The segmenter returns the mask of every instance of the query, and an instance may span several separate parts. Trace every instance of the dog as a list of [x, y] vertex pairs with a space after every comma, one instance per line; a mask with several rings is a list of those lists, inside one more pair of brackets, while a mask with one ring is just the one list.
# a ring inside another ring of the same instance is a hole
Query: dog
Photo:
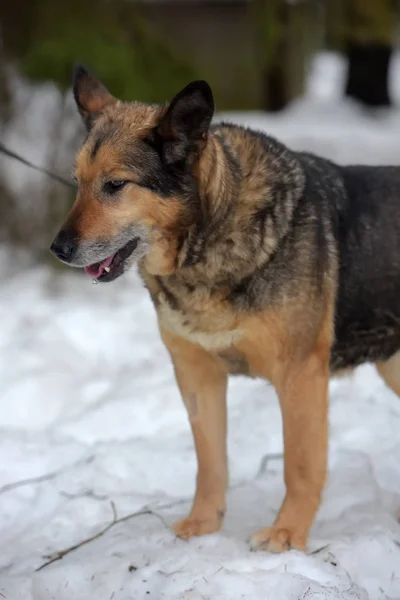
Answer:
[[73, 95], [88, 133], [76, 160], [77, 199], [50, 249], [63, 263], [82, 268], [97, 282], [111, 282], [136, 264], [156, 309], [161, 337], [169, 352], [194, 437], [198, 463], [197, 487], [190, 515], [172, 526], [178, 536], [185, 539], [217, 531], [222, 526], [228, 477], [226, 443], [226, 396], [228, 376], [237, 374], [263, 378], [275, 385], [283, 416], [285, 498], [274, 523], [251, 536], [251, 548], [279, 552], [293, 548], [305, 550], [310, 529], [319, 506], [326, 476], [328, 425], [328, 383], [330, 376], [367, 362], [374, 363], [387, 385], [400, 396], [400, 167], [342, 166], [308, 153], [294, 152], [266, 134], [227, 123], [211, 124], [214, 111], [213, 93], [206, 81], [193, 81], [164, 106], [120, 102], [81, 64], [74, 70]]

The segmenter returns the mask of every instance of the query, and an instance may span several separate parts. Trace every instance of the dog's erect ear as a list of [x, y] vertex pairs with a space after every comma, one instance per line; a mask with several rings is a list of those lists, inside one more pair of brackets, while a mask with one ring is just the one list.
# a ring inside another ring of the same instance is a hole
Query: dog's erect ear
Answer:
[[101, 114], [102, 110], [107, 106], [118, 101], [108, 91], [100, 81], [93, 76], [82, 65], [78, 65], [74, 68], [73, 79], [73, 93], [78, 109], [87, 128], [89, 130], [97, 117]]
[[211, 87], [204, 81], [193, 81], [174, 97], [157, 128], [157, 134], [161, 138], [163, 159], [167, 164], [172, 165], [199, 154], [206, 144], [208, 131], [214, 111], [214, 102]]

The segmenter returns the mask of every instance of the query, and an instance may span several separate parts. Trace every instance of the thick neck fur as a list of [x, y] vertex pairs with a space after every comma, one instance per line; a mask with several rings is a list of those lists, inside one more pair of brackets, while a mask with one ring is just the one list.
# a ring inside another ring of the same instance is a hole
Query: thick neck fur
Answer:
[[267, 262], [278, 247], [280, 240], [287, 232], [296, 206], [304, 187], [304, 175], [295, 155], [278, 142], [262, 134], [234, 126], [222, 124], [211, 129], [207, 145], [198, 163], [196, 174], [198, 184], [200, 205], [197, 218], [181, 247], [178, 259], [179, 267], [174, 275], [194, 283], [204, 281], [218, 286], [236, 281]]

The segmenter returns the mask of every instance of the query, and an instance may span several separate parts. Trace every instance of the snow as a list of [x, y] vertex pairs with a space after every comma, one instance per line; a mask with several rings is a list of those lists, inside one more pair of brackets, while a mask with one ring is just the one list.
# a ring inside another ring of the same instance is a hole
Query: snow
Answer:
[[[112, 284], [93, 286], [87, 277], [67, 268], [53, 272], [43, 264], [15, 271], [13, 253], [2, 247], [0, 256], [3, 278], [0, 293], [1, 334], [0, 339], [0, 599], [13, 600], [126, 600], [148, 598], [175, 600], [225, 599], [276, 600], [400, 600], [400, 526], [394, 517], [400, 502], [400, 401], [385, 386], [372, 366], [361, 367], [351, 378], [331, 381], [329, 479], [323, 503], [311, 533], [308, 554], [292, 551], [282, 555], [249, 552], [249, 535], [272, 521], [283, 497], [281, 417], [273, 388], [264, 382], [232, 378], [229, 393], [229, 448], [231, 480], [226, 521], [221, 532], [186, 542], [176, 539], [167, 526], [187, 513], [194, 488], [195, 457], [187, 419], [174, 380], [171, 365], [158, 336], [154, 309], [134, 271]], [[400, 163], [400, 111], [396, 109], [369, 114], [341, 99], [337, 89], [343, 78], [343, 63], [334, 55], [321, 55], [314, 63], [307, 95], [280, 115], [240, 114], [229, 117], [266, 130], [294, 147], [316, 151], [340, 162]], [[107, 532], [38, 571], [50, 558], [108, 528]], [[392, 79], [394, 92], [400, 89], [400, 61], [397, 57]]]

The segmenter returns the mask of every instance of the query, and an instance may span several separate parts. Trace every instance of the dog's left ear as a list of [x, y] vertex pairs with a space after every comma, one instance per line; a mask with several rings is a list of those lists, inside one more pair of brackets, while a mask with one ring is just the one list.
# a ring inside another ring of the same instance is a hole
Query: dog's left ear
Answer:
[[117, 99], [112, 96], [101, 82], [88, 72], [86, 68], [82, 65], [78, 65], [74, 68], [73, 79], [73, 94], [79, 111], [85, 124], [89, 131], [98, 116], [99, 116], [106, 106], [116, 103]]
[[208, 131], [214, 111], [214, 102], [211, 87], [204, 81], [193, 81], [174, 97], [157, 128], [157, 135], [161, 138], [163, 158], [166, 164], [171, 165], [179, 163], [194, 156], [198, 156], [206, 144]]

